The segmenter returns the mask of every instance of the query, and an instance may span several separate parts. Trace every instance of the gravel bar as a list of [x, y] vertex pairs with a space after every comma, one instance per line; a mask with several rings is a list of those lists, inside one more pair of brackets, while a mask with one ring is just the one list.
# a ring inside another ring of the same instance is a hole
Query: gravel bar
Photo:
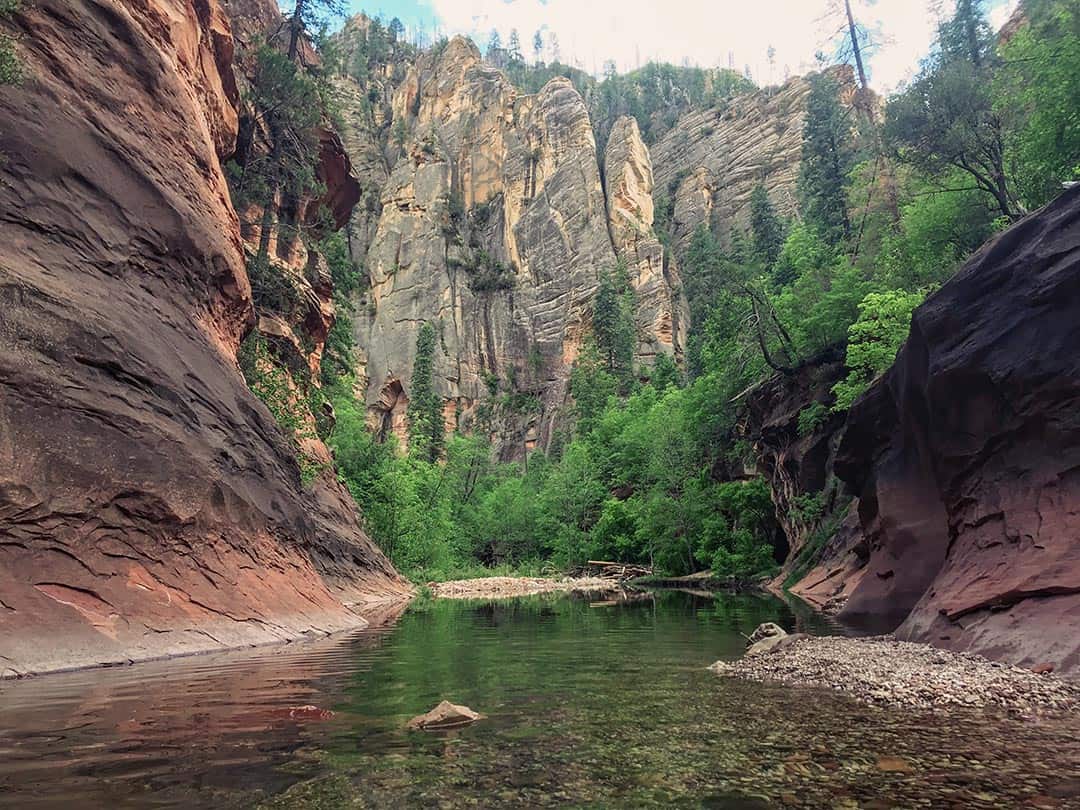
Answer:
[[720, 675], [762, 682], [777, 682], [799, 687], [823, 687], [839, 691], [874, 705], [931, 709], [954, 707], [1001, 708], [1024, 716], [1045, 711], [1073, 713], [1080, 711], [1080, 682], [997, 662], [972, 654], [947, 651], [924, 644], [900, 641], [888, 636], [866, 638], [791, 636], [775, 648], [731, 662], [719, 661], [709, 668]]

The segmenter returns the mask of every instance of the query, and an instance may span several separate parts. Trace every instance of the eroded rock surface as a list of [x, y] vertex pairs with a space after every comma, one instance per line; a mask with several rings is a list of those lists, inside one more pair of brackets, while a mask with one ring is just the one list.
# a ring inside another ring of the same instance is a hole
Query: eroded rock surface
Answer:
[[637, 354], [646, 362], [660, 353], [681, 359], [689, 320], [688, 306], [680, 292], [682, 285], [674, 263], [665, 259], [665, 252], [654, 232], [653, 171], [649, 151], [642, 139], [636, 119], [623, 115], [614, 124], [605, 149], [604, 174], [609, 230], [617, 256], [625, 263], [635, 295], [639, 342]]
[[914, 313], [910, 337], [890, 370], [852, 407], [836, 470], [859, 496], [859, 514], [870, 553], [868, 567], [840, 616], [891, 616], [898, 625], [897, 636], [984, 654], [1014, 664], [1053, 663], [1057, 672], [1080, 669], [1080, 367], [1080, 189], [1073, 189], [983, 247], [947, 284]]
[[[782, 216], [792, 216], [797, 210], [796, 183], [800, 164], [806, 104], [811, 88], [809, 77], [793, 77], [778, 88], [768, 88], [738, 97], [715, 108], [689, 112], [651, 149], [658, 197], [664, 197], [673, 208], [672, 235], [677, 254], [681, 256], [696, 229], [703, 224], [714, 228], [722, 240], [729, 240], [732, 233], [749, 229], [749, 199], [756, 185], [763, 183], [774, 206]], [[832, 69], [847, 100], [854, 88], [850, 67]]]
[[[630, 118], [609, 145], [607, 195], [586, 104], [568, 80], [556, 77], [534, 95], [521, 95], [499, 70], [483, 62], [474, 44], [458, 36], [443, 48], [421, 54], [400, 80], [368, 81], [377, 97], [393, 85], [391, 109], [360, 114], [355, 90], [346, 102], [346, 145], [360, 153], [361, 184], [381, 185], [376, 232], [369, 237], [371, 216], [354, 217], [355, 257], [363, 256], [372, 287], [354, 321], [362, 360], [361, 374], [373, 427], [405, 439], [405, 420], [417, 333], [425, 320], [439, 324], [434, 386], [444, 399], [447, 426], [491, 434], [502, 457], [518, 456], [535, 446], [546, 446], [566, 397], [569, 371], [590, 326], [591, 303], [602, 273], [612, 271], [619, 256], [626, 260], [638, 299], [639, 359], [647, 365], [659, 353], [680, 356], [687, 323], [675, 267], [665, 267], [662, 248], [652, 232], [652, 173], [648, 152]], [[386, 132], [388, 113], [395, 133], [407, 133], [403, 151], [393, 142], [380, 147], [377, 131]], [[382, 181], [380, 157], [396, 160]], [[507, 402], [528, 403], [527, 408], [507, 408]]]
[[123, 3], [112, 0], [38, 0], [16, 16], [27, 77], [21, 85], [0, 89], [0, 150], [8, 157], [0, 173], [0, 464], [0, 670], [12, 674], [269, 641], [361, 624], [366, 603], [401, 597], [408, 589], [361, 531], [351, 499], [329, 475], [308, 490], [301, 486], [295, 458], [266, 410], [246, 388], [234, 355], [253, 318], [240, 234], [219, 162], [232, 151], [236, 130], [228, 21], [216, 3]]

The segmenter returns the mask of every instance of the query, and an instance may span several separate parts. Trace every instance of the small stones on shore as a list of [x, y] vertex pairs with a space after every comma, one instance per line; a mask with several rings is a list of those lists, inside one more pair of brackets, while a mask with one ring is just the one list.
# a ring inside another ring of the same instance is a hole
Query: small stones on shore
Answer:
[[618, 585], [609, 580], [595, 577], [561, 578], [521, 577], [489, 577], [483, 578], [428, 583], [428, 587], [435, 597], [457, 599], [481, 599], [503, 598], [560, 592], [583, 591], [589, 592], [618, 590]]
[[719, 675], [763, 682], [777, 682], [797, 686], [831, 688], [875, 705], [926, 709], [950, 707], [999, 707], [1024, 715], [1047, 711], [1080, 712], [1080, 683], [1051, 675], [1049, 670], [1037, 666], [1032, 670], [991, 661], [973, 654], [952, 652], [922, 644], [900, 641], [888, 636], [865, 638], [785, 636], [782, 643], [734, 662], [719, 661], [708, 668]]

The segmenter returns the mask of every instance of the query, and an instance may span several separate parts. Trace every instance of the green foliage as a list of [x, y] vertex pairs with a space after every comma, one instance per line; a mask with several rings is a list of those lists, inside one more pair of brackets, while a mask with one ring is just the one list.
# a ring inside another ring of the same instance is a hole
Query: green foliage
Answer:
[[574, 400], [575, 412], [579, 431], [587, 433], [607, 405], [609, 400], [617, 394], [618, 380], [608, 369], [595, 340], [589, 338], [584, 344], [571, 372], [570, 391]]
[[359, 291], [363, 283], [361, 272], [349, 255], [347, 244], [342, 233], [338, 232], [330, 235], [315, 246], [326, 261], [333, 283], [333, 297], [335, 308], [335, 318], [326, 338], [320, 368], [321, 382], [325, 385], [333, 385], [338, 379], [351, 373], [355, 364], [355, 339], [353, 333], [353, 320], [354, 308], [352, 296]]
[[953, 171], [941, 177], [937, 184], [917, 184], [915, 196], [901, 206], [899, 226], [883, 239], [876, 261], [876, 272], [886, 287], [913, 290], [942, 282], [950, 276], [962, 259], [969, 255], [993, 234], [995, 212], [988, 203], [988, 197], [977, 189], [937, 191], [942, 185], [945, 189], [963, 187], [963, 180]]
[[500, 292], [512, 290], [516, 285], [516, 278], [513, 266], [498, 260], [486, 250], [478, 248], [472, 251], [464, 261], [456, 262], [452, 260], [448, 263], [452, 266], [460, 266], [467, 273], [467, 282], [471, 291], [477, 294], [482, 294]]
[[754, 259], [763, 266], [766, 271], [770, 270], [777, 260], [784, 242], [783, 224], [777, 215], [763, 184], [758, 184], [752, 193], [750, 203], [750, 217]]
[[593, 333], [595, 344], [603, 363], [604, 370], [619, 382], [620, 390], [625, 394], [633, 380], [633, 362], [636, 340], [636, 332], [634, 316], [634, 297], [625, 265], [621, 261], [613, 271], [601, 273], [599, 285], [593, 301]]
[[252, 300], [257, 310], [269, 311], [279, 315], [288, 320], [297, 313], [301, 304], [301, 294], [295, 282], [291, 277], [288, 270], [282, 265], [270, 263], [269, 259], [260, 261], [257, 256], [250, 256], [247, 263], [247, 271], [252, 290]]
[[938, 51], [926, 64], [919, 76], [904, 92], [891, 99], [886, 110], [885, 137], [902, 159], [931, 177], [955, 169], [994, 200], [1001, 214], [1012, 221], [1022, 213], [1005, 167], [1004, 141], [1005, 124], [993, 100], [993, 73], [988, 26], [976, 0], [960, 0], [955, 16], [939, 26]]
[[921, 292], [909, 293], [898, 289], [880, 293], [869, 293], [858, 306], [859, 316], [849, 329], [846, 363], [849, 372], [848, 377], [833, 388], [836, 399], [835, 410], [847, 410], [873, 379], [891, 365], [901, 345], [907, 337], [912, 313], [925, 297]]
[[1080, 180], [1080, 61], [1080, 6], [1069, 0], [1027, 0], [1024, 5], [1025, 22], [1001, 49], [1001, 64], [994, 76], [994, 111], [1009, 124], [1006, 141], [1020, 195], [1029, 208], [1041, 206], [1059, 194], [1062, 182]]
[[412, 377], [409, 393], [408, 415], [410, 455], [433, 463], [441, 457], [444, 446], [444, 422], [442, 408], [442, 399], [435, 390], [433, 377], [436, 342], [436, 332], [431, 322], [425, 322], [418, 333]]
[[[0, 31], [0, 86], [17, 83], [22, 78], [22, 67], [17, 55], [16, 40]], [[22, 0], [0, 0], [0, 21], [18, 12], [22, 5]]]
[[838, 84], [827, 74], [817, 74], [812, 78], [804, 127], [802, 157], [799, 179], [799, 187], [806, 221], [827, 240], [837, 243], [851, 235], [851, 225], [847, 209], [847, 193], [848, 175], [855, 163], [849, 114], [840, 103]]
[[798, 416], [797, 424], [799, 436], [804, 437], [810, 436], [828, 420], [830, 410], [828, 406], [819, 401], [815, 401], [801, 410]]
[[669, 387], [681, 388], [684, 384], [684, 379], [682, 371], [671, 356], [663, 353], [657, 355], [652, 368], [649, 373], [649, 383], [659, 391], [663, 392]]
[[303, 452], [301, 444], [304, 440], [317, 438], [312, 415], [308, 402], [299, 387], [294, 383], [288, 370], [271, 351], [267, 343], [258, 332], [252, 332], [241, 345], [237, 358], [242, 373], [249, 388], [266, 406], [295, 454], [300, 471], [301, 483], [308, 484], [322, 471], [323, 465]]

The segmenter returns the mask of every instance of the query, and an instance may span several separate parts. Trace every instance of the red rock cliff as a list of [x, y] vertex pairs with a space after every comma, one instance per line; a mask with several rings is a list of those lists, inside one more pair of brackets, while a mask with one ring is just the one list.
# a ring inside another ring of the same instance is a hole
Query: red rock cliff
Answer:
[[0, 89], [0, 290], [0, 673], [13, 674], [268, 641], [361, 624], [365, 604], [401, 597], [408, 589], [361, 530], [351, 500], [329, 475], [305, 491], [294, 458], [267, 411], [248, 391], [235, 363], [236, 347], [253, 318], [237, 222], [218, 161], [231, 152], [236, 134], [231, 33], [215, 0], [37, 0], [15, 19], [27, 76], [22, 85]]
[[859, 512], [870, 559], [841, 616], [892, 618], [900, 637], [976, 652], [1017, 664], [1053, 663], [1059, 671], [1080, 670], [1080, 189], [1074, 189], [989, 243], [915, 313], [910, 336], [892, 368], [852, 408], [835, 469], [860, 497]]

